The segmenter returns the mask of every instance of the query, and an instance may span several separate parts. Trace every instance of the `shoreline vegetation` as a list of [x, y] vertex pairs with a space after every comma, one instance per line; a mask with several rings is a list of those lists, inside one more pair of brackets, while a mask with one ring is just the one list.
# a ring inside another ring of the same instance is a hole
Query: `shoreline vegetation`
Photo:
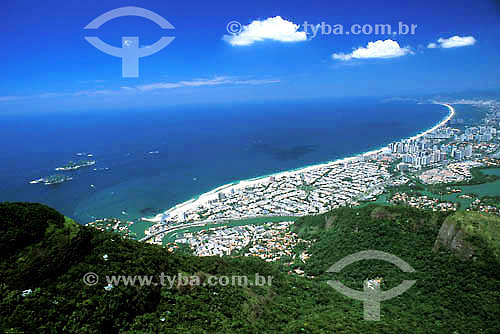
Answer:
[[[375, 333], [498, 333], [500, 302], [498, 287], [500, 276], [500, 217], [491, 214], [475, 212], [436, 212], [400, 206], [384, 207], [372, 204], [362, 208], [341, 207], [320, 215], [300, 217], [294, 224], [282, 224], [273, 229], [259, 230], [266, 235], [256, 244], [244, 246], [229, 256], [195, 256], [186, 246], [171, 249], [119, 237], [115, 234], [80, 225], [47, 206], [34, 203], [0, 203], [0, 304], [0, 333], [170, 333], [329, 333], [334, 332]], [[361, 292], [367, 281], [376, 280], [384, 291], [396, 288], [405, 279], [419, 280], [414, 286], [392, 302], [381, 304], [381, 320], [375, 325], [364, 320], [362, 302], [352, 302], [326, 283], [334, 279], [344, 283]], [[334, 275], [327, 269], [345, 257], [368, 249], [375, 249], [401, 258], [416, 270], [413, 274], [405, 272], [393, 264], [379, 261], [356, 261]], [[259, 277], [270, 277], [264, 286]], [[460, 245], [452, 248], [451, 243], [459, 239]]]
[[[353, 156], [342, 158], [313, 165], [302, 167], [295, 169], [257, 177], [249, 179], [237, 181], [217, 187], [210, 191], [194, 197], [150, 218], [146, 217], [141, 218], [142, 221], [157, 223], [161, 222], [163, 217], [170, 215], [179, 215], [192, 208], [198, 206], [211, 200], [217, 199], [218, 194], [223, 191], [235, 191], [244, 188], [256, 186], [271, 176], [276, 177], [289, 176], [327, 166], [348, 163], [363, 157], [370, 156], [382, 153], [388, 150], [387, 146]], [[430, 128], [414, 136], [407, 138], [409, 140], [415, 140], [430, 133], [443, 126], [454, 117], [455, 113], [454, 108], [450, 104], [434, 101], [431, 103], [445, 106], [449, 111], [448, 115], [437, 124]]]

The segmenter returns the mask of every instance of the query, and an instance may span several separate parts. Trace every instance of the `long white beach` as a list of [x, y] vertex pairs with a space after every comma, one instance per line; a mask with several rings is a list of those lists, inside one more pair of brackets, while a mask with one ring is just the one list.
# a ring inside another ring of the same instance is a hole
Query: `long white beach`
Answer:
[[[281, 172], [274, 174], [228, 184], [220, 186], [195, 198], [179, 204], [169, 209], [163, 213], [161, 213], [152, 218], [142, 218], [142, 220], [157, 223], [161, 222], [163, 215], [167, 214], [171, 216], [176, 216], [181, 215], [185, 212], [218, 198], [218, 193], [222, 191], [229, 192], [234, 189], [235, 191], [240, 189], [257, 185], [266, 182], [271, 175], [277, 178], [285, 176], [289, 176], [305, 172], [329, 165], [341, 164], [356, 160], [364, 156], [371, 156], [388, 150], [386, 147], [382, 148], [363, 153], [355, 156], [343, 158], [328, 162], [317, 164], [294, 170]], [[432, 103], [446, 106], [449, 110], [448, 116], [434, 126], [412, 137], [406, 139], [408, 140], [415, 140], [430, 133], [443, 126], [455, 115], [455, 110], [450, 104], [435, 102]]]

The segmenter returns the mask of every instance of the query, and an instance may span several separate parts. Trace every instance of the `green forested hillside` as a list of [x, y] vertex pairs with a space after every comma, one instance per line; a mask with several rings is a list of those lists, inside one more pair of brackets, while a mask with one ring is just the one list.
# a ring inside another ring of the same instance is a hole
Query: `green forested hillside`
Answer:
[[[0, 257], [0, 330], [9, 333], [312, 333], [500, 333], [500, 266], [496, 254], [498, 217], [461, 215], [456, 221], [473, 221], [475, 228], [467, 239], [475, 249], [474, 257], [464, 258], [443, 247], [433, 253], [433, 246], [443, 221], [453, 219], [443, 214], [400, 207], [384, 207], [368, 206], [360, 209], [342, 208], [323, 215], [298, 219], [295, 228], [302, 238], [316, 240], [306, 252], [311, 256], [304, 264], [296, 258], [290, 268], [285, 262], [272, 264], [254, 258], [242, 257], [199, 257], [170, 253], [160, 247], [123, 239], [116, 235], [77, 225], [51, 209], [38, 204], [4, 203], [0, 205], [0, 243], [2, 250]], [[118, 286], [106, 291], [103, 278], [94, 286], [85, 285], [82, 279], [87, 272], [103, 275], [176, 275], [180, 272], [205, 279], [209, 275], [274, 276], [271, 286], [219, 286], [203, 287]], [[414, 279], [418, 282], [402, 295], [381, 303], [381, 322], [363, 321], [363, 303], [343, 296], [325, 282], [330, 279], [338, 279], [351, 288], [362, 290], [362, 280], [376, 277], [383, 278], [382, 290], [390, 289], [405, 279]], [[361, 261], [350, 265], [337, 274], [324, 273], [330, 266], [347, 255], [366, 249], [386, 251], [403, 259], [415, 269], [416, 273], [404, 273], [394, 265], [375, 260]], [[294, 268], [305, 270], [304, 277], [287, 273]], [[483, 230], [483, 218], [489, 221]], [[33, 291], [23, 297], [23, 290]]]

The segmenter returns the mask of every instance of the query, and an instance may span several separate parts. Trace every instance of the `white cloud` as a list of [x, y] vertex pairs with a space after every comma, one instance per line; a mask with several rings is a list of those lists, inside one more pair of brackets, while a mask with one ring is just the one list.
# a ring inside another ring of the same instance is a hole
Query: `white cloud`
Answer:
[[434, 43], [430, 43], [427, 48], [438, 48], [436, 47], [445, 48], [451, 48], [469, 46], [474, 45], [477, 41], [474, 37], [470, 36], [465, 36], [463, 37], [456, 35], [449, 38], [440, 38], [437, 40], [438, 44]]
[[279, 83], [280, 81], [281, 80], [273, 79], [252, 79], [248, 80], [237, 80], [233, 82], [236, 84], [240, 84], [255, 85], [268, 84], [275, 83]]
[[224, 35], [223, 39], [228, 42], [233, 46], [248, 46], [260, 41], [269, 40], [284, 42], [292, 42], [307, 41], [307, 34], [303, 31], [297, 31], [300, 26], [290, 21], [284, 19], [280, 16], [270, 17], [264, 20], [254, 20], [248, 25], [243, 26], [241, 32], [234, 35]]
[[216, 77], [212, 79], [196, 79], [188, 81], [170, 82], [162, 82], [149, 84], [145, 85], [137, 86], [135, 88], [141, 91], [149, 91], [159, 89], [169, 89], [183, 87], [191, 87], [210, 86], [219, 85], [229, 83], [231, 83], [230, 79], [226, 77]]
[[[83, 90], [75, 92], [74, 93], [69, 95], [78, 96], [99, 96], [110, 95], [114, 95], [118, 93], [119, 92], [114, 90], [98, 89], [90, 89], [88, 90]], [[59, 96], [63, 96], [68, 94], [59, 94]]]
[[135, 88], [140, 91], [148, 91], [160, 89], [168, 89], [184, 87], [216, 86], [218, 85], [233, 84], [243, 84], [252, 85], [276, 83], [280, 80], [266, 79], [261, 80], [257, 79], [246, 80], [233, 78], [231, 77], [220, 76], [212, 79], [196, 79], [188, 81], [170, 82], [163, 82], [150, 84], [146, 85], [136, 86]]
[[388, 39], [386, 41], [378, 40], [374, 42], [369, 42], [366, 47], [360, 47], [356, 49], [351, 53], [347, 54], [343, 53], [335, 53], [331, 56], [335, 59], [346, 61], [353, 59], [383, 58], [391, 58], [403, 56], [407, 54], [412, 53], [409, 47], [401, 48], [398, 42]]
[[8, 102], [27, 99], [36, 98], [67, 97], [87, 96], [91, 97], [96, 96], [102, 96], [124, 94], [128, 94], [138, 92], [147, 92], [162, 89], [169, 89], [185, 87], [198, 87], [207, 86], [230, 85], [255, 85], [279, 83], [281, 81], [277, 79], [243, 79], [226, 76], [219, 76], [211, 79], [197, 79], [174, 82], [160, 82], [136, 86], [122, 86], [118, 89], [96, 89], [82, 90], [74, 92], [54, 93], [47, 93], [29, 96], [0, 96], [0, 102]]
[[25, 98], [21, 96], [0, 96], [0, 102], [9, 102], [14, 101]]

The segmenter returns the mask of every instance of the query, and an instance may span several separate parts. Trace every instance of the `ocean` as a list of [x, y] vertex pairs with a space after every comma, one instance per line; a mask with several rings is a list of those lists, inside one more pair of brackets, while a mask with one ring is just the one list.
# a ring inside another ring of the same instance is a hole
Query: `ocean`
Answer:
[[[324, 99], [278, 102], [177, 106], [159, 109], [137, 110], [42, 112], [19, 111], [0, 114], [0, 201], [24, 201], [45, 203], [83, 224], [98, 218], [111, 217], [135, 220], [145, 216], [152, 216], [220, 185], [351, 156], [382, 147], [393, 141], [412, 136], [436, 124], [448, 114], [447, 108], [440, 105], [400, 101], [392, 102], [370, 99]], [[92, 154], [97, 163], [93, 166], [66, 172], [73, 180], [57, 185], [28, 184], [31, 180], [58, 173], [53, 170], [71, 160], [80, 160], [79, 152]]]

